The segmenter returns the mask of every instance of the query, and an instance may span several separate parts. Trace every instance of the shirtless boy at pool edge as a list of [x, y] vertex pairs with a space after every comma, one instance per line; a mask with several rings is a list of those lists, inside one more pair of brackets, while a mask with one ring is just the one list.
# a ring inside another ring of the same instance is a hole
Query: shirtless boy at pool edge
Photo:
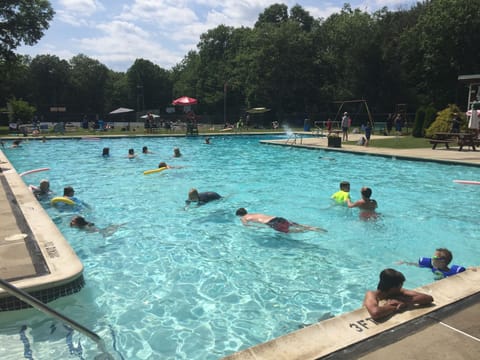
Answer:
[[243, 224], [247, 226], [250, 222], [264, 224], [272, 228], [277, 231], [287, 233], [311, 231], [324, 232], [328, 231], [322, 228], [309, 226], [291, 222], [286, 219], [279, 217], [263, 214], [258, 213], [252, 214], [248, 214], [246, 208], [239, 208], [236, 212], [236, 216], [241, 216], [241, 220]]

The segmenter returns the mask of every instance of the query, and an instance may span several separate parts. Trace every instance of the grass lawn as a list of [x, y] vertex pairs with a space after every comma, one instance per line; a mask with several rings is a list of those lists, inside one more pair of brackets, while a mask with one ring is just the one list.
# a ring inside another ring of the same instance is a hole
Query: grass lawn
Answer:
[[397, 137], [393, 136], [390, 138], [386, 138], [371, 140], [369, 145], [370, 147], [387, 148], [401, 149], [426, 148], [431, 148], [432, 145], [430, 144], [428, 139], [422, 138], [416, 138], [411, 136], [407, 136]]

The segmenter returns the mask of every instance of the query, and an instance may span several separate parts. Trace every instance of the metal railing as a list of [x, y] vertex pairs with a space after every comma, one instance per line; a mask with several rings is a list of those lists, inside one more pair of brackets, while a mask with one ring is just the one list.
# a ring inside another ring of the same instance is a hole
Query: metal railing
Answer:
[[0, 287], [12, 295], [30, 305], [38, 310], [59, 320], [69, 325], [74, 329], [93, 340], [97, 345], [101, 353], [94, 358], [98, 360], [114, 360], [113, 356], [106, 350], [104, 342], [102, 338], [94, 332], [73, 320], [58, 312], [37, 299], [24, 291], [16, 287], [3, 279], [0, 278]]

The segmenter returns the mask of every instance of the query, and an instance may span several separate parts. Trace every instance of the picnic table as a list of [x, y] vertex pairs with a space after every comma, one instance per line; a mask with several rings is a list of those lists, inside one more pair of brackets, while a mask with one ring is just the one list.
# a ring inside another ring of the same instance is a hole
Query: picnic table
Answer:
[[458, 151], [462, 151], [464, 146], [471, 147], [473, 151], [476, 151], [476, 139], [474, 133], [462, 133], [440, 132], [436, 132], [435, 137], [429, 140], [432, 145], [432, 149], [436, 149], [437, 144], [444, 144], [447, 149], [449, 149], [449, 144], [456, 142], [459, 147]]

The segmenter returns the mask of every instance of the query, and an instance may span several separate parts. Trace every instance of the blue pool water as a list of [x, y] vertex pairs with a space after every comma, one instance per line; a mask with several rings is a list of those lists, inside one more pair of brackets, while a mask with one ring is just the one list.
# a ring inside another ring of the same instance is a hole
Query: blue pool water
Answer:
[[[21, 148], [3, 150], [19, 172], [49, 166], [51, 171], [24, 176], [26, 184], [37, 184], [43, 178], [48, 178], [56, 195], [61, 195], [64, 186], [73, 185], [77, 197], [92, 206], [82, 214], [99, 227], [125, 223], [111, 236], [83, 232], [68, 226], [71, 213], [63, 213], [45, 204], [47, 210], [85, 265], [86, 287], [79, 293], [56, 301], [50, 304], [101, 335], [115, 359], [215, 359], [295, 330], [302, 326], [360, 307], [366, 290], [376, 288], [378, 272], [387, 267], [395, 267], [406, 275], [405, 287], [413, 288], [433, 281], [433, 275], [426, 270], [394, 263], [399, 260], [415, 261], [418, 257], [431, 255], [436, 247], [448, 247], [454, 254], [454, 263], [466, 266], [478, 265], [479, 242], [477, 213], [480, 187], [455, 184], [454, 179], [480, 180], [480, 168], [399, 160], [388, 158], [265, 145], [259, 143], [260, 136], [232, 137], [213, 137], [211, 146], [204, 144], [202, 138], [130, 138], [89, 141], [74, 140], [30, 141]], [[29, 353], [34, 359], [69, 358], [91, 359], [97, 352], [95, 344], [76, 332], [72, 333], [60, 323], [32, 309], [2, 314], [0, 331], [0, 359], [17, 359]], [[269, 228], [243, 227], [234, 213], [238, 207], [246, 207], [249, 211], [278, 215], [297, 222], [327, 228], [329, 233], [281, 234]], [[360, 222], [357, 211], [331, 205], [330, 197], [342, 180], [350, 180], [352, 199], [358, 199], [361, 186], [370, 186], [383, 217], [377, 222]], [[221, 193], [224, 199], [201, 206], [183, 207], [190, 187]], [[183, 167], [145, 176], [143, 170], [156, 168], [160, 161]], [[140, 154], [137, 159], [129, 160], [125, 156], [130, 147]], [[111, 157], [106, 159], [100, 156], [103, 147], [110, 147]], [[184, 157], [172, 158], [173, 148], [179, 146]], [[142, 155], [141, 148], [146, 145], [154, 154]]]

